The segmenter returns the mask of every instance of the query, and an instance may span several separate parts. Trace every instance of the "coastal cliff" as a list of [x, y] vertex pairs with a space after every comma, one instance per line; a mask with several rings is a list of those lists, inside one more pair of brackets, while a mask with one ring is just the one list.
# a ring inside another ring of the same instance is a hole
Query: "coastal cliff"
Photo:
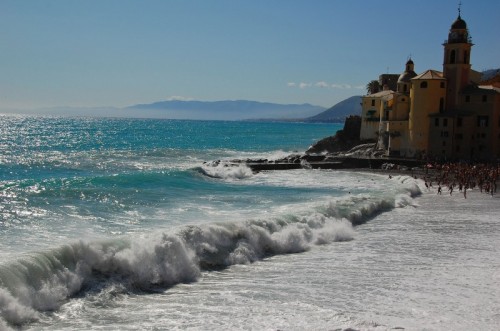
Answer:
[[346, 118], [343, 129], [338, 131], [335, 135], [327, 137], [313, 144], [306, 152], [306, 154], [330, 153], [334, 153], [347, 151], [358, 145], [369, 142], [363, 142], [359, 139], [361, 126], [361, 116], [353, 115]]

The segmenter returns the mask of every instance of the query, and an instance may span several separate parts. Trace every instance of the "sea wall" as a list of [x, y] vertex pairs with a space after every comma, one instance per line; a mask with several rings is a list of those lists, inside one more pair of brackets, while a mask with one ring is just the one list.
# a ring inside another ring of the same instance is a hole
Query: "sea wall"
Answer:
[[255, 172], [270, 170], [286, 170], [306, 168], [317, 169], [380, 169], [385, 165], [396, 168], [403, 167], [413, 168], [414, 167], [420, 167], [425, 164], [423, 160], [384, 158], [349, 157], [343, 156], [319, 155], [304, 155], [300, 156], [292, 156], [282, 159], [274, 161], [262, 160], [245, 160], [237, 163], [244, 163]]

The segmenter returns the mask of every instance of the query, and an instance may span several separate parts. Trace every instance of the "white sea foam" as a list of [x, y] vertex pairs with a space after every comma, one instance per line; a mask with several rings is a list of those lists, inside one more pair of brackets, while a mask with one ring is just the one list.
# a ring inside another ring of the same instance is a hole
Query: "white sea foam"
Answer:
[[250, 220], [242, 222], [226, 222], [191, 225], [133, 238], [124, 238], [98, 242], [81, 241], [49, 251], [23, 256], [0, 267], [0, 277], [2, 288], [0, 295], [1, 317], [9, 324], [16, 325], [36, 318], [39, 311], [54, 310], [72, 296], [81, 291], [104, 281], [121, 284], [130, 290], [138, 288], [147, 290], [155, 286], [169, 286], [180, 283], [195, 281], [203, 270], [224, 268], [231, 265], [252, 263], [268, 256], [308, 251], [312, 246], [353, 239], [355, 235], [352, 225], [364, 222], [379, 213], [406, 204], [400, 201], [410, 201], [410, 194], [402, 194], [383, 197], [373, 197], [368, 194], [350, 195], [334, 199], [329, 204], [311, 212], [270, 219]]
[[[165, 288], [176, 284], [196, 281], [204, 270], [220, 269], [237, 264], [248, 264], [273, 255], [297, 253], [307, 251], [316, 245], [323, 245], [338, 241], [350, 241], [356, 236], [352, 225], [365, 222], [382, 212], [411, 204], [413, 196], [418, 195], [420, 191], [414, 180], [404, 176], [387, 180], [380, 175], [309, 170], [290, 171], [277, 173], [260, 173], [255, 176], [245, 164], [231, 167], [221, 164], [205, 167], [200, 170], [210, 176], [237, 184], [305, 188], [312, 186], [340, 194], [336, 197], [321, 193], [316, 201], [307, 201], [281, 204], [268, 211], [260, 212], [255, 220], [241, 221], [241, 213], [234, 209], [233, 221], [229, 221], [232, 209], [222, 212], [214, 211], [213, 217], [224, 214], [223, 222], [201, 223], [165, 229], [156, 233], [150, 233], [101, 241], [81, 241], [43, 252], [22, 256], [0, 266], [0, 323], [14, 326], [37, 319], [41, 312], [57, 310], [70, 298], [83, 291], [100, 291], [111, 286], [123, 287], [125, 291], [150, 290], [159, 287]], [[367, 193], [347, 194], [346, 190], [354, 188], [353, 179]]]
[[199, 169], [206, 175], [210, 177], [225, 179], [241, 179], [249, 177], [253, 175], [252, 171], [249, 167], [244, 164], [229, 164], [222, 162], [216, 164], [203, 166]]

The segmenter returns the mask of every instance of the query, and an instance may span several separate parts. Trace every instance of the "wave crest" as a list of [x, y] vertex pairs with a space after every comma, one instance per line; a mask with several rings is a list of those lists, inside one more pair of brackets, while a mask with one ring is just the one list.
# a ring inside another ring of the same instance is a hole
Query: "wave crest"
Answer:
[[247, 264], [273, 255], [305, 252], [313, 246], [327, 244], [332, 242], [353, 240], [355, 234], [353, 225], [362, 223], [384, 211], [410, 204], [412, 195], [419, 193], [418, 186], [409, 186], [406, 194], [398, 193], [384, 197], [371, 197], [367, 195], [351, 195], [336, 199], [313, 212], [305, 215], [291, 215], [274, 219], [249, 220], [242, 222], [228, 222], [186, 226], [141, 237], [120, 238], [101, 242], [77, 242], [48, 251], [24, 256], [0, 266], [0, 324], [18, 325], [38, 319], [40, 312], [58, 309], [69, 298], [80, 292], [98, 289], [116, 284], [128, 291], [141, 290], [151, 290], [158, 286], [165, 288], [179, 283], [196, 281], [202, 271], [221, 269], [236, 264]]
[[241, 179], [251, 177], [253, 174], [252, 170], [245, 164], [232, 164], [224, 162], [214, 162], [203, 166], [198, 169], [201, 173], [209, 177], [215, 178], [226, 179]]

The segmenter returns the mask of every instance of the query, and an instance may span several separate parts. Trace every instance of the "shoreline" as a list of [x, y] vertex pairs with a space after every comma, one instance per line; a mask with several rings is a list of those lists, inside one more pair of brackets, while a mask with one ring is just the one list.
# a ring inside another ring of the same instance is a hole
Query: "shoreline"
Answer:
[[208, 166], [217, 166], [222, 163], [225, 167], [245, 165], [255, 173], [263, 171], [291, 170], [298, 169], [317, 169], [348, 170], [388, 174], [389, 180], [394, 175], [404, 175], [423, 180], [427, 189], [436, 191], [437, 195], [450, 194], [463, 194], [467, 199], [467, 191], [478, 190], [492, 196], [496, 196], [500, 182], [500, 165], [486, 164], [478, 162], [438, 163], [421, 160], [383, 157], [361, 157], [325, 154], [323, 155], [293, 154], [277, 160], [259, 159], [252, 159], [220, 160], [203, 163]]
[[244, 164], [249, 167], [252, 171], [256, 172], [274, 170], [311, 169], [380, 169], [384, 167], [395, 168], [417, 168], [422, 167], [427, 163], [424, 161], [411, 159], [393, 158], [369, 157], [359, 157], [332, 155], [323, 155], [293, 154], [284, 158], [276, 160], [260, 159], [248, 159], [244, 160], [238, 159], [226, 161], [219, 160], [211, 162], [205, 162], [206, 165], [217, 165], [222, 162], [230, 166]]

